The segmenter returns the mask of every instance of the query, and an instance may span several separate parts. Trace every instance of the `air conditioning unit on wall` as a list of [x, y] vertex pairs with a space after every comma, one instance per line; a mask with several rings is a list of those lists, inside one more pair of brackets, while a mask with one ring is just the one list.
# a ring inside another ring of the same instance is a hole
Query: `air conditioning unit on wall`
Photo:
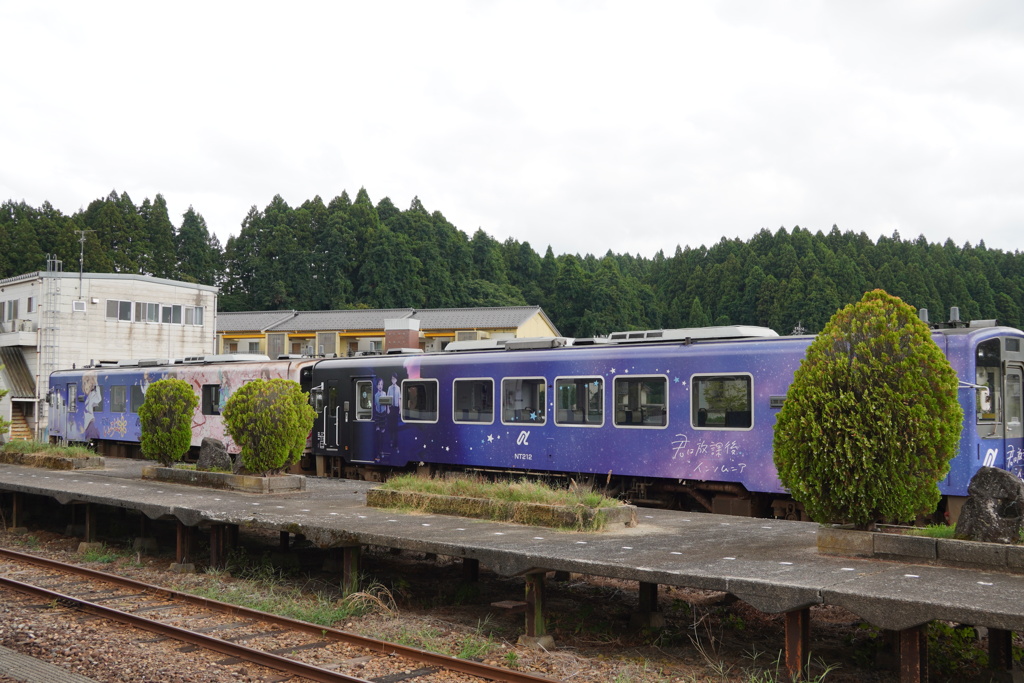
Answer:
[[470, 330], [468, 331], [457, 331], [455, 337], [455, 341], [470, 341], [485, 340], [490, 338], [489, 332], [480, 330]]

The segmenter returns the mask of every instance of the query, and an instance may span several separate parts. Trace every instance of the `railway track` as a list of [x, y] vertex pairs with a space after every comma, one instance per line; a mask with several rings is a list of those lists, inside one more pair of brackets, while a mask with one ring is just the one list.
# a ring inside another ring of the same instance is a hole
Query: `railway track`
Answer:
[[[495, 681], [501, 683], [552, 683], [551, 679], [438, 654], [191, 595], [99, 571], [0, 548], [0, 586], [42, 599], [47, 604], [58, 605], [150, 632], [241, 661], [272, 669], [297, 679], [329, 682], [378, 683], [454, 681]], [[365, 677], [356, 677], [344, 671], [357, 667]]]

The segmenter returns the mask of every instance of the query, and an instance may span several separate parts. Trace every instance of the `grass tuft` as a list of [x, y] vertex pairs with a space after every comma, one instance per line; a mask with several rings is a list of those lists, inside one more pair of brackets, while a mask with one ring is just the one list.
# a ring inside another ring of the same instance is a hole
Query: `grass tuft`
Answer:
[[388, 490], [461, 497], [570, 506], [580, 505], [596, 508], [620, 507], [621, 502], [596, 492], [579, 488], [555, 488], [540, 482], [522, 479], [513, 481], [492, 482], [479, 477], [460, 475], [427, 478], [411, 474], [402, 474], [389, 478], [380, 488]]

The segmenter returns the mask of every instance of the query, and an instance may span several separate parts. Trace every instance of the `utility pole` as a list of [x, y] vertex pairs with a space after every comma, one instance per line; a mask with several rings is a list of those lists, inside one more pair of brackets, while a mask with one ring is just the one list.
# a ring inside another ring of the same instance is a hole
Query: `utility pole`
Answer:
[[80, 267], [79, 298], [83, 298], [83, 282], [84, 260], [84, 245], [86, 238], [86, 233], [95, 232], [94, 230], [78, 230], [74, 232], [79, 233], [80, 249]]

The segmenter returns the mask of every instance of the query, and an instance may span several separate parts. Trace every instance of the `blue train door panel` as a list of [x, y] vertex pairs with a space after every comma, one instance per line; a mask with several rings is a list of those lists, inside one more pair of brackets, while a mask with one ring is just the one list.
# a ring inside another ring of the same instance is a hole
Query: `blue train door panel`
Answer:
[[353, 376], [347, 389], [343, 421], [341, 428], [342, 437], [340, 444], [347, 461], [356, 462], [373, 462], [377, 451], [375, 447], [379, 437], [378, 423], [375, 419], [376, 407], [374, 397], [373, 376]]
[[341, 406], [338, 380], [328, 380], [324, 389], [325, 396], [324, 405], [324, 447], [327, 452], [337, 452], [340, 446], [339, 419]]

